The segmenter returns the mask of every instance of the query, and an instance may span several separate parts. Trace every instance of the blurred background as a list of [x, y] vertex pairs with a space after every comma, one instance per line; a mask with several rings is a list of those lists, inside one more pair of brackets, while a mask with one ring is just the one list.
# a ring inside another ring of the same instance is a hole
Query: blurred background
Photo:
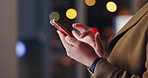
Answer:
[[64, 48], [60, 41], [55, 29], [49, 22], [52, 18], [59, 22], [69, 31], [73, 30], [71, 25], [74, 23], [81, 23], [86, 25], [90, 28], [94, 27], [98, 28], [105, 46], [107, 47], [110, 40], [135, 13], [148, 1], [146, 0], [0, 0], [0, 57], [0, 78], [89, 78], [90, 76], [89, 72], [88, 72], [86, 67], [75, 61], [66, 56], [66, 53]]

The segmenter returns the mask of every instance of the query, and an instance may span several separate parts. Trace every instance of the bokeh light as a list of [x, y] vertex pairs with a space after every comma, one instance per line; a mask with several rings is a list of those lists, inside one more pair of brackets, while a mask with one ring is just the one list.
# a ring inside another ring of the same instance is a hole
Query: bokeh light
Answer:
[[16, 44], [16, 53], [17, 57], [21, 58], [22, 57], [25, 55], [26, 51], [26, 46], [22, 41], [18, 41]]
[[55, 19], [57, 22], [60, 18], [60, 14], [56, 11], [54, 11], [49, 14], [49, 18], [50, 20]]
[[110, 12], [115, 12], [117, 10], [117, 6], [115, 2], [109, 1], [106, 5], [107, 10]]
[[86, 5], [91, 6], [92, 6], [96, 4], [96, 0], [85, 0]]
[[66, 13], [67, 18], [72, 19], [76, 18], [77, 16], [77, 11], [74, 9], [71, 8], [67, 10]]

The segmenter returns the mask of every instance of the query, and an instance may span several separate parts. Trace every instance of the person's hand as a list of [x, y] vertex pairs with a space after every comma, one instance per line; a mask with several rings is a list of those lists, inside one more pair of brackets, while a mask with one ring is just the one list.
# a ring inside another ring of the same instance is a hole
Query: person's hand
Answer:
[[73, 37], [66, 36], [65, 34], [58, 30], [57, 29], [57, 33], [58, 33], [61, 40], [66, 50], [68, 56], [72, 58], [73, 59], [74, 59], [79, 62], [87, 66], [91, 66], [91, 65], [94, 61], [95, 60], [98, 58], [99, 58], [95, 52], [93, 48], [93, 47], [86, 43], [78, 40]]
[[81, 41], [85, 42], [91, 45], [92, 47], [95, 46], [94, 35], [88, 28], [86, 25], [76, 23], [76, 24], [71, 25], [74, 26], [72, 27], [76, 29], [80, 32], [80, 36], [74, 29], [72, 32], [73, 36], [77, 39]]
[[105, 58], [107, 53], [105, 52], [105, 48], [101, 39], [100, 40], [100, 35], [98, 31], [96, 34], [95, 34], [90, 31], [86, 25], [75, 23], [77, 24], [73, 24], [73, 27], [79, 31], [80, 31], [80, 35], [74, 30], [73, 29], [72, 33], [76, 39], [77, 39], [86, 43], [90, 44], [95, 50], [96, 54], [100, 57], [101, 57]]

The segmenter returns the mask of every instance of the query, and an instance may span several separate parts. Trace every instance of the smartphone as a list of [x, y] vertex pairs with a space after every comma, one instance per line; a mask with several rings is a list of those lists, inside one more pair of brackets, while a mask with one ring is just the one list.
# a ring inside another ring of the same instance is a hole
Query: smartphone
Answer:
[[73, 36], [73, 35], [60, 24], [54, 19], [49, 22], [57, 29], [63, 32], [68, 36], [74, 37]]

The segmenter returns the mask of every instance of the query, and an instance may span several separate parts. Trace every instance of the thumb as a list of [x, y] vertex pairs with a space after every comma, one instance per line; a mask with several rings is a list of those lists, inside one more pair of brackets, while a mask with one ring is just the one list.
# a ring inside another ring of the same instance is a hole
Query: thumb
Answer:
[[102, 41], [100, 37], [100, 33], [98, 31], [95, 35], [95, 40], [96, 46], [95, 47], [97, 50], [97, 55], [98, 53], [101, 57], [105, 49]]
[[82, 33], [81, 33], [80, 37], [83, 38], [86, 36], [90, 36], [93, 37], [93, 33], [89, 30], [86, 31]]
[[66, 36], [65, 39], [67, 42], [69, 44], [73, 46], [77, 47], [77, 45], [78, 45], [80, 41], [79, 41], [76, 39], [72, 37], [68, 36]]
[[74, 30], [73, 29], [72, 33], [74, 37], [78, 40], [80, 40], [80, 37], [78, 33]]

